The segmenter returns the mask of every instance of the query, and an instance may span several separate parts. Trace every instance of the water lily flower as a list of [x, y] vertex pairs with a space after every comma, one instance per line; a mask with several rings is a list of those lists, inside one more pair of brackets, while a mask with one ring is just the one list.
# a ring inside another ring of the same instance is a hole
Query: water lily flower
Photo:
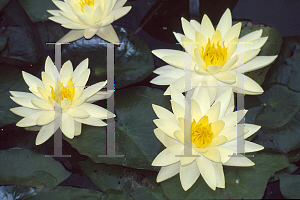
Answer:
[[90, 69], [88, 69], [88, 58], [84, 60], [78, 65], [74, 71], [72, 64], [70, 61], [65, 62], [59, 72], [53, 63], [50, 57], [47, 57], [45, 64], [45, 71], [41, 73], [42, 80], [26, 72], [22, 71], [23, 78], [28, 86], [31, 93], [14, 91], [10, 91], [12, 100], [22, 106], [10, 109], [14, 114], [24, 117], [16, 125], [19, 127], [25, 127], [42, 126], [36, 138], [36, 145], [40, 145], [50, 138], [59, 127], [64, 135], [71, 139], [81, 134], [81, 129], [82, 123], [94, 126], [106, 126], [107, 124], [101, 120], [104, 119], [115, 117], [114, 114], [99, 106], [92, 104], [94, 102], [105, 98], [112, 93], [111, 92], [99, 91], [106, 85], [107, 81], [99, 82], [86, 88], [85, 85], [87, 83], [90, 73]]
[[55, 22], [60, 23], [64, 28], [73, 29], [57, 42], [69, 42], [74, 41], [84, 36], [86, 39], [90, 39], [96, 34], [101, 38], [109, 42], [114, 43], [119, 43], [118, 37], [111, 23], [127, 14], [130, 10], [131, 6], [123, 7], [127, 0], [64, 0], [64, 2], [57, 0], [53, 0], [53, 3], [61, 10], [47, 10], [51, 14], [55, 16], [48, 18]]
[[[237, 124], [242, 118], [238, 113], [239, 111], [243, 117], [246, 111], [242, 110], [234, 111], [234, 96], [230, 88], [228, 89], [217, 98], [211, 106], [208, 88], [204, 87], [199, 87], [195, 89], [191, 99], [190, 104], [187, 100], [177, 88], [171, 84], [170, 88], [171, 98], [171, 102], [173, 113], [166, 109], [157, 105], [153, 105], [154, 110], [159, 119], [155, 119], [154, 122], [158, 128], [154, 130], [155, 135], [166, 148], [162, 152], [157, 155], [152, 164], [154, 166], [162, 166], [159, 172], [156, 181], [160, 182], [170, 178], [179, 173], [182, 187], [186, 191], [192, 186], [201, 174], [204, 180], [211, 189], [215, 190], [216, 187], [225, 188], [225, 179], [223, 171], [223, 165], [230, 166], [239, 166], [246, 167], [255, 165], [252, 161], [239, 153], [255, 152], [263, 149], [263, 146], [247, 141], [245, 141], [244, 152], [237, 151]], [[244, 138], [246, 139], [260, 129], [260, 126], [249, 124], [245, 124], [244, 129]], [[186, 117], [184, 113], [190, 113], [190, 117]], [[233, 156], [234, 153], [238, 155]]]
[[[184, 47], [186, 52], [175, 50], [161, 49], [152, 51], [153, 54], [165, 61], [168, 65], [158, 68], [153, 72], [159, 75], [150, 82], [157, 85], [170, 85], [171, 83], [181, 91], [191, 90], [185, 84], [185, 74], [192, 74], [191, 82], [193, 88], [199, 86], [205, 81], [208, 85], [220, 86], [231, 85], [236, 87], [238, 93], [242, 93], [252, 95], [257, 95], [263, 93], [263, 89], [254, 81], [242, 73], [253, 71], [268, 65], [276, 59], [277, 55], [273, 56], [257, 56], [268, 37], [261, 37], [263, 30], [258, 30], [250, 33], [239, 39], [241, 27], [241, 22], [232, 26], [231, 10], [227, 9], [221, 18], [215, 30], [208, 16], [204, 14], [201, 24], [194, 20], [188, 21], [182, 17], [182, 24], [184, 35], [179, 33], [174, 34], [179, 43]], [[211, 99], [215, 98], [217, 94], [220, 94], [224, 91], [219, 87], [209, 87]], [[243, 75], [243, 86], [238, 85], [236, 79], [238, 75]], [[184, 66], [187, 58], [191, 58], [191, 70]], [[252, 43], [244, 46], [244, 52], [241, 48], [237, 48], [238, 43]], [[170, 95], [170, 87], [166, 90], [165, 95]], [[243, 65], [244, 71], [238, 69]]]

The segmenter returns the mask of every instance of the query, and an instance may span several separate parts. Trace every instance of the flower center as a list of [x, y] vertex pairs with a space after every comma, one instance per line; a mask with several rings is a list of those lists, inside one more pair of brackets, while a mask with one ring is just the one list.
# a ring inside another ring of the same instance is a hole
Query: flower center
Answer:
[[79, 0], [78, 3], [79, 6], [81, 11], [83, 11], [83, 9], [84, 5], [88, 5], [92, 7], [93, 9], [94, 7], [94, 1], [96, 0]]
[[193, 120], [192, 125], [192, 132], [191, 137], [192, 135], [192, 142], [197, 146], [195, 147], [202, 148], [207, 146], [211, 143], [214, 136], [213, 132], [211, 132], [211, 123], [208, 123], [208, 116], [204, 115], [198, 122], [197, 124], [195, 120]]
[[217, 42], [212, 44], [209, 38], [208, 41], [204, 51], [204, 49], [202, 46], [202, 52], [203, 52], [201, 56], [207, 66], [212, 65], [217, 65], [222, 66], [226, 63], [227, 59], [227, 48], [225, 48], [224, 41], [220, 40]]
[[56, 101], [56, 102], [60, 104], [63, 99], [67, 98], [67, 100], [72, 101], [74, 97], [75, 91], [75, 89], [74, 84], [72, 80], [73, 76], [67, 83], [64, 87], [57, 78], [57, 84], [55, 89], [55, 91], [51, 85], [51, 98]]

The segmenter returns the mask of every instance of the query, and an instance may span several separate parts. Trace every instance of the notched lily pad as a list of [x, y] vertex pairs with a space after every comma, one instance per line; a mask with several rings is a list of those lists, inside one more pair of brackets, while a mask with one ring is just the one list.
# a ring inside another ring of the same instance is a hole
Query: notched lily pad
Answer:
[[66, 200], [70, 199], [78, 200], [82, 199], [89, 200], [97, 200], [101, 198], [102, 193], [99, 191], [94, 190], [86, 189], [71, 187], [57, 187], [47, 192], [40, 192], [35, 196], [28, 198], [28, 200], [57, 200], [62, 199]]
[[33, 0], [19, 0], [20, 3], [28, 16], [33, 23], [44, 21], [48, 21], [48, 17], [49, 17], [53, 16], [46, 11], [48, 10], [58, 10], [58, 9], [51, 0], [37, 0], [39, 1]]
[[[240, 37], [242, 37], [245, 35], [254, 31], [262, 29], [263, 30], [261, 38], [262, 37], [268, 37], [268, 39], [264, 45], [262, 47], [260, 52], [257, 56], [269, 56], [278, 55], [280, 51], [282, 40], [280, 32], [274, 28], [260, 24], [256, 24], [252, 22], [248, 21], [242, 28], [240, 33]], [[266, 74], [272, 65], [271, 63], [270, 65], [254, 71], [245, 73], [245, 74], [261, 85], [264, 82]]]
[[265, 91], [263, 94], [258, 96], [258, 97], [264, 106], [262, 110], [257, 114], [256, 119], [256, 124], [261, 125], [264, 129], [271, 128], [277, 128], [282, 126], [289, 122], [294, 115], [299, 111], [300, 107], [300, 95], [298, 92], [294, 92], [290, 90], [286, 86], [277, 84], [272, 86], [269, 90]]
[[249, 167], [232, 167], [224, 166], [225, 182], [225, 189], [221, 189], [219, 188], [214, 191], [210, 188], [207, 185], [201, 176], [198, 179], [191, 188], [187, 191], [183, 190], [179, 179], [179, 175], [162, 182], [161, 184], [164, 192], [168, 199], [174, 199], [260, 199], [263, 197], [266, 186], [270, 176], [274, 174], [274, 172], [289, 166], [289, 162], [286, 156], [282, 154], [270, 153], [264, 152], [259, 153], [250, 153], [254, 156], [250, 158], [256, 165]]
[[2, 37], [8, 37], [6, 46], [5, 44], [5, 49], [3, 49], [0, 53], [0, 63], [13, 62], [13, 60], [21, 61], [27, 63], [35, 63], [39, 61], [41, 51], [40, 48], [39, 43], [36, 37], [30, 32], [25, 28], [16, 26], [12, 26], [14, 27], [8, 27], [1, 31], [1, 32]]
[[80, 162], [80, 164], [84, 171], [91, 179], [100, 190], [104, 192], [103, 199], [148, 199], [155, 200], [153, 199], [161, 200], [165, 200], [166, 198], [163, 193], [161, 188], [156, 182], [156, 177], [157, 173], [152, 171], [146, 170], [140, 170], [114, 165], [101, 164], [97, 164], [93, 163], [89, 158], [88, 160]]
[[268, 74], [268, 77], [266, 81], [268, 83], [281, 83], [286, 85], [292, 89], [293, 90], [300, 91], [300, 65], [299, 67], [300, 59], [300, 36], [290, 36], [288, 37], [284, 37], [282, 46], [281, 51], [277, 60], [276, 61]]
[[[115, 29], [121, 44], [118, 46], [114, 46], [114, 65], [115, 87], [120, 88], [141, 81], [151, 74], [154, 68], [153, 58], [149, 48], [137, 35], [126, 29], [114, 26]], [[89, 58], [89, 67], [91, 71], [90, 78], [88, 84], [99, 82], [107, 79], [107, 42], [95, 35], [94, 37], [89, 40], [82, 38], [73, 42], [68, 45], [62, 45], [62, 63], [70, 59], [75, 67], [77, 65], [84, 59]]]
[[71, 173], [65, 170], [61, 163], [55, 160], [51, 157], [45, 157], [44, 155], [35, 153], [31, 151], [24, 149], [10, 149], [6, 150], [0, 150], [0, 160], [3, 161], [0, 166], [0, 185], [6, 185], [10, 184], [28, 186], [33, 187], [37, 187], [41, 189], [45, 189], [46, 191], [53, 188], [68, 177]]
[[151, 164], [158, 153], [163, 150], [163, 146], [156, 137], [153, 131], [156, 127], [152, 120], [157, 119], [152, 107], [152, 103], [170, 109], [169, 96], [164, 96], [162, 91], [158, 89], [154, 89], [147, 87], [132, 87], [115, 92], [115, 113], [117, 117], [115, 120], [115, 136], [116, 140], [115, 145], [115, 155], [121, 155], [121, 157], [98, 157], [98, 155], [106, 155], [106, 127], [83, 126], [81, 135], [72, 139], [65, 138], [72, 146], [78, 150], [80, 154], [86, 155], [91, 158], [94, 162], [99, 163], [115, 164], [122, 165], [134, 168], [140, 168], [154, 170], [158, 170], [157, 166], [152, 168]]
[[273, 129], [263, 129], [263, 128], [258, 131], [256, 136], [253, 140], [253, 143], [254, 142], [261, 145], [265, 147], [266, 150], [269, 150], [282, 152], [286, 154], [291, 151], [300, 148], [300, 136], [299, 132], [300, 124], [300, 113], [298, 112], [287, 124], [279, 128]]

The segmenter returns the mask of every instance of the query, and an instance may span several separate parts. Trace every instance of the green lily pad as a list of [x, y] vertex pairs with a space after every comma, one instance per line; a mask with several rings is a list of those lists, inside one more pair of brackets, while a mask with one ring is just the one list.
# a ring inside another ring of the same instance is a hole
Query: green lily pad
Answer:
[[36, 190], [33, 188], [26, 186], [11, 185], [7, 186], [0, 186], [0, 199], [3, 200], [7, 200], [22, 199], [26, 199], [32, 196], [36, 195]]
[[[68, 30], [59, 24], [51, 21], [46, 21], [48, 22], [40, 22], [35, 24], [35, 26], [36, 26], [43, 44], [44, 48], [47, 50], [53, 50], [55, 47], [55, 43], [65, 35], [67, 31], [64, 30]], [[52, 44], [47, 44], [47, 43], [51, 43]], [[73, 62], [72, 59], [71, 61]]]
[[160, 186], [155, 182], [156, 176], [156, 172], [151, 171], [147, 170], [140, 170], [114, 165], [101, 164], [97, 164], [93, 163], [89, 158], [88, 160], [80, 162], [80, 164], [84, 171], [91, 179], [99, 189], [105, 193], [103, 196], [104, 199], [129, 199], [162, 200], [167, 199], [164, 195]]
[[1, 0], [0, 3], [0, 10], [1, 10], [11, 1], [9, 0]]
[[53, 16], [46, 11], [48, 10], [58, 10], [58, 9], [53, 3], [51, 0], [37, 0], [39, 1], [33, 0], [19, 0], [20, 3], [23, 8], [30, 19], [33, 23], [44, 21], [48, 21], [48, 17], [49, 17]]
[[263, 197], [266, 186], [269, 179], [275, 172], [290, 165], [286, 156], [281, 154], [262, 152], [260, 153], [253, 153], [254, 157], [249, 158], [256, 164], [251, 167], [230, 167], [224, 166], [225, 182], [225, 189], [221, 189], [219, 188], [214, 191], [206, 184], [202, 177], [199, 177], [192, 187], [187, 191], [183, 191], [179, 178], [179, 174], [161, 183], [161, 185], [166, 196], [170, 199], [260, 199]]
[[298, 199], [300, 198], [300, 194], [299, 190], [300, 186], [300, 175], [296, 175], [284, 174], [279, 177], [280, 181], [280, 189], [284, 197], [288, 199]]
[[9, 110], [9, 109], [14, 107], [18, 107], [19, 105], [14, 102], [10, 99], [11, 93], [10, 95], [9, 91], [22, 91], [29, 92], [28, 87], [25, 82], [22, 76], [21, 72], [18, 68], [10, 66], [1, 66], [0, 81], [0, 127], [4, 126], [4, 125], [12, 123], [16, 123], [17, 121], [21, 120], [22, 117], [16, 115]]
[[87, 200], [96, 200], [101, 198], [102, 193], [99, 191], [94, 190], [86, 189], [71, 187], [57, 187], [47, 192], [40, 192], [36, 195], [29, 198], [27, 199], [30, 200], [57, 200], [61, 199], [68, 200], [66, 199], [78, 200], [82, 199]]
[[[154, 69], [153, 57], [147, 45], [136, 35], [132, 32], [123, 28], [113, 26], [115, 29], [121, 44], [114, 47], [115, 65], [114, 63], [115, 86], [117, 89], [141, 81], [150, 75]], [[88, 40], [84, 38], [72, 42], [68, 45], [62, 45], [62, 63], [70, 59], [75, 67], [84, 59], [89, 58], [89, 67], [91, 71], [90, 79], [88, 84], [106, 80], [107, 72], [107, 42], [95, 35], [92, 39]]]
[[287, 124], [279, 128], [273, 129], [265, 129], [261, 128], [258, 132], [256, 136], [253, 140], [253, 142], [263, 145], [267, 150], [279, 151], [284, 153], [286, 154], [291, 151], [300, 148], [300, 136], [299, 132], [300, 124], [300, 113], [298, 112]]
[[293, 163], [291, 162], [296, 162], [300, 161], [300, 148], [298, 149], [297, 149], [288, 153], [288, 157], [290, 162]]
[[[280, 32], [274, 28], [260, 24], [256, 24], [252, 22], [248, 21], [242, 28], [240, 34], [240, 38], [247, 34], [257, 30], [263, 29], [263, 32], [261, 37], [268, 37], [268, 39], [264, 45], [262, 47], [260, 52], [257, 56], [269, 56], [278, 55], [280, 51], [282, 42], [282, 40]], [[266, 74], [272, 65], [271, 63], [270, 65], [254, 71], [245, 73], [245, 74], [261, 85], [264, 82]]]
[[258, 97], [264, 106], [262, 110], [257, 114], [256, 119], [256, 124], [261, 125], [264, 129], [271, 128], [277, 128], [282, 126], [286, 124], [290, 121], [293, 116], [297, 114], [300, 108], [300, 94], [291, 90], [287, 87], [283, 85], [277, 85], [270, 86], [272, 87], [263, 93], [263, 94], [258, 96]]
[[270, 71], [267, 78], [266, 83], [281, 83], [286, 85], [293, 90], [300, 91], [300, 69], [299, 65], [300, 61], [300, 36], [291, 36], [287, 37], [284, 37], [282, 46], [281, 51], [278, 58], [274, 64], [274, 66]]
[[4, 161], [0, 166], [0, 185], [4, 185], [11, 184], [42, 188], [43, 189], [48, 190], [53, 188], [67, 178], [68, 178], [71, 173], [65, 170], [63, 166], [59, 162], [55, 160], [51, 157], [45, 157], [44, 155], [35, 153], [31, 151], [24, 149], [10, 149], [6, 150], [0, 150], [0, 160]]
[[37, 39], [34, 35], [25, 28], [21, 27], [13, 26], [15, 27], [8, 27], [4, 29], [1, 33], [2, 37], [8, 37], [7, 41], [6, 48], [0, 52], [0, 57], [7, 59], [13, 60], [22, 61], [26, 63], [35, 63], [39, 60], [41, 52], [38, 40]]
[[115, 120], [115, 136], [116, 140], [115, 145], [115, 155], [121, 155], [121, 157], [98, 157], [98, 155], [106, 155], [106, 127], [83, 126], [81, 135], [72, 139], [65, 138], [72, 146], [77, 149], [80, 154], [89, 156], [94, 162], [99, 163], [115, 164], [122, 165], [134, 168], [141, 168], [154, 170], [159, 168], [150, 166], [152, 162], [159, 152], [163, 150], [163, 146], [156, 137], [153, 131], [156, 127], [152, 120], [157, 118], [152, 108], [152, 104], [160, 105], [170, 110], [169, 96], [164, 96], [162, 90], [145, 87], [132, 87], [115, 92], [115, 113], [117, 117]]

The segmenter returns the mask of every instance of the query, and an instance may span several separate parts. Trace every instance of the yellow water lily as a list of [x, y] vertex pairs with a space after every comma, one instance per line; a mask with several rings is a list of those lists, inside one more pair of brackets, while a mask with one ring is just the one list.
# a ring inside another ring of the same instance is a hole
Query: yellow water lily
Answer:
[[[232, 166], [241, 166], [245, 167], [255, 165], [252, 161], [239, 153], [255, 152], [263, 149], [263, 146], [247, 141], [245, 141], [244, 152], [238, 152], [237, 147], [237, 122], [243, 119], [244, 115], [247, 111], [245, 110], [234, 111], [234, 96], [230, 88], [228, 89], [217, 98], [211, 106], [208, 88], [204, 87], [199, 87], [195, 89], [191, 99], [190, 104], [187, 100], [177, 88], [171, 84], [170, 86], [171, 102], [173, 113], [166, 109], [157, 105], [153, 105], [154, 110], [159, 119], [155, 119], [154, 122], [158, 128], [154, 130], [155, 135], [166, 148], [166, 149], [157, 155], [152, 164], [154, 166], [162, 166], [157, 177], [157, 182], [163, 181], [179, 173], [181, 184], [185, 191], [189, 189], [195, 182], [201, 174], [204, 180], [211, 189], [221, 188], [225, 188], [225, 179], [223, 171], [223, 165]], [[246, 139], [260, 129], [260, 126], [249, 124], [245, 124], [244, 129], [244, 138]], [[190, 115], [185, 116], [186, 113], [190, 113]], [[234, 153], [238, 155], [233, 156]]]
[[101, 120], [114, 117], [116, 116], [114, 114], [99, 106], [92, 104], [94, 102], [106, 98], [112, 94], [111, 92], [99, 91], [106, 85], [107, 81], [100, 82], [85, 88], [85, 84], [87, 83], [90, 73], [90, 69], [88, 69], [88, 59], [83, 60], [73, 72], [73, 67], [70, 61], [65, 62], [59, 72], [53, 63], [50, 57], [47, 57], [45, 64], [45, 71], [41, 73], [42, 80], [26, 72], [22, 71], [23, 78], [28, 86], [31, 93], [14, 91], [10, 91], [12, 100], [22, 106], [10, 109], [14, 114], [24, 117], [16, 125], [20, 127], [25, 127], [42, 126], [36, 138], [36, 145], [40, 145], [50, 138], [59, 127], [64, 135], [70, 139], [81, 134], [81, 129], [82, 123], [94, 126], [106, 126], [107, 124]]
[[[257, 30], [239, 38], [241, 27], [241, 22], [232, 26], [231, 10], [227, 9], [221, 18], [215, 30], [208, 16], [204, 14], [201, 24], [194, 20], [188, 21], [182, 17], [182, 24], [184, 35], [179, 33], [174, 34], [179, 43], [184, 47], [186, 52], [175, 50], [161, 49], [152, 51], [153, 54], [165, 61], [168, 65], [158, 68], [153, 72], [159, 75], [150, 82], [157, 85], [168, 85], [172, 84], [181, 91], [191, 90], [185, 84], [185, 75], [191, 74], [191, 82], [193, 88], [199, 86], [205, 82], [210, 86], [219, 86], [209, 88], [211, 99], [213, 99], [223, 91], [220, 86], [236, 86], [235, 91], [246, 94], [255, 95], [263, 93], [263, 89], [254, 81], [250, 78], [244, 75], [244, 72], [249, 72], [267, 66], [275, 60], [277, 56], [258, 56], [260, 49], [267, 41], [268, 37], [261, 37], [263, 30]], [[190, 70], [184, 65], [190, 57], [191, 59], [191, 68]], [[243, 82], [237, 84], [236, 77], [242, 75]], [[165, 95], [170, 95], [170, 87], [165, 91]], [[237, 48], [238, 43], [243, 44], [243, 48]], [[240, 70], [242, 65], [244, 70]]]
[[131, 6], [123, 7], [127, 0], [67, 0], [61, 1], [57, 0], [53, 0], [53, 3], [61, 10], [47, 10], [51, 14], [55, 16], [48, 18], [55, 22], [62, 24], [62, 26], [69, 29], [73, 29], [57, 42], [69, 42], [74, 41], [84, 36], [86, 39], [90, 39], [96, 34], [101, 38], [109, 42], [114, 43], [119, 43], [118, 37], [111, 23], [127, 14], [130, 10]]

